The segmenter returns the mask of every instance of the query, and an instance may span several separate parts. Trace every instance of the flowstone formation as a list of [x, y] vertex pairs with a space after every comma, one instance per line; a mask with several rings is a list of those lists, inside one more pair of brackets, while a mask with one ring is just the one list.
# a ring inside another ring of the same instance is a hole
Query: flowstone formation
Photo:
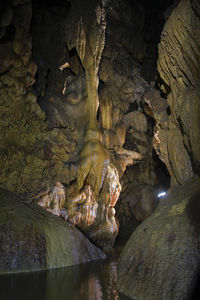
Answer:
[[[90, 3], [90, 2], [83, 4], [87, 6], [87, 12], [84, 6], [80, 14], [77, 10], [80, 4], [80, 1], [76, 1], [72, 3], [69, 19], [70, 24], [75, 28], [69, 26], [70, 30], [67, 40], [69, 51], [75, 46], [85, 72], [87, 96], [86, 102], [88, 117], [88, 123], [84, 139], [84, 143], [80, 155], [77, 181], [78, 189], [81, 190], [84, 185], [86, 178], [96, 196], [98, 195], [103, 183], [109, 162], [108, 154], [101, 143], [101, 133], [97, 125], [96, 116], [99, 104], [98, 95], [98, 75], [99, 65], [105, 41], [105, 29], [106, 25], [104, 8], [98, 7], [98, 2]], [[97, 15], [94, 17], [94, 12]], [[98, 167], [98, 172], [95, 171]]]
[[[86, 232], [93, 241], [98, 245], [102, 247], [106, 247], [113, 246], [114, 239], [118, 232], [118, 228], [115, 221], [113, 207], [118, 198], [120, 191], [120, 183], [117, 181], [117, 188], [115, 192], [117, 197], [113, 202], [113, 191], [110, 190], [111, 185], [114, 186], [109, 179], [111, 167], [109, 167], [110, 158], [108, 153], [102, 144], [102, 135], [98, 127], [96, 116], [99, 104], [98, 95], [98, 75], [99, 65], [105, 41], [105, 30], [106, 24], [104, 7], [99, 5], [96, 1], [92, 3], [88, 1], [79, 13], [80, 1], [76, 1], [72, 3], [69, 18], [69, 23], [67, 29], [67, 43], [69, 50], [75, 47], [85, 72], [87, 96], [86, 101], [88, 120], [82, 148], [80, 153], [78, 167], [77, 184], [75, 188], [79, 194], [72, 198], [72, 194], [68, 197], [73, 204], [68, 206], [68, 214], [76, 225]], [[112, 179], [116, 181], [118, 178], [117, 169], [113, 174], [116, 176]], [[86, 187], [85, 192], [80, 191]], [[79, 206], [77, 215], [77, 206]]]
[[[94, 216], [94, 220], [104, 224], [102, 231], [107, 232], [110, 239], [104, 236], [105, 241], [101, 243], [98, 236], [98, 244], [102, 246], [112, 246], [119, 228], [114, 217], [114, 207], [121, 189], [116, 168], [109, 164], [109, 156], [107, 151], [101, 143], [101, 134], [97, 124], [96, 115], [98, 107], [98, 69], [102, 51], [104, 46], [104, 35], [105, 27], [103, 10], [96, 4], [91, 4], [92, 10], [93, 35], [89, 37], [87, 28], [90, 24], [82, 23], [80, 14], [72, 36], [77, 29], [77, 51], [85, 69], [83, 73], [77, 76], [68, 68], [69, 64], [63, 59], [69, 58], [69, 52], [66, 48], [66, 31], [61, 31], [59, 37], [65, 38], [65, 44], [55, 49], [60, 56], [53, 63], [53, 72], [47, 75], [45, 71], [45, 62], [41, 52], [39, 58], [35, 55], [38, 66], [38, 80], [35, 84], [35, 75], [37, 71], [37, 65], [31, 60], [32, 54], [32, 46], [31, 37], [29, 32], [32, 15], [32, 6], [30, 1], [18, 2], [10, 2], [3, 7], [6, 16], [2, 16], [2, 26], [0, 51], [1, 55], [1, 72], [0, 76], [1, 86], [1, 172], [0, 177], [1, 185], [22, 196], [26, 202], [36, 201], [52, 213], [60, 216], [67, 220], [69, 215], [69, 221], [75, 225], [76, 213], [80, 207], [80, 202], [77, 203], [77, 210], [70, 210], [70, 204], [80, 191], [80, 199], [85, 187], [89, 187], [96, 206], [98, 207], [98, 202], [102, 202]], [[67, 193], [70, 188], [69, 183], [77, 180], [77, 184], [73, 184], [75, 195]], [[90, 198], [84, 200], [87, 214], [92, 216], [93, 212], [87, 204]], [[113, 191], [114, 184], [110, 184], [110, 179], [113, 175], [116, 182], [116, 190]], [[84, 223], [84, 228], [92, 224], [84, 221], [84, 208], [82, 212], [83, 219], [80, 223]], [[52, 82], [49, 89], [44, 82], [44, 77]], [[61, 12], [60, 8], [51, 5], [50, 9], [57, 9], [58, 17]], [[64, 7], [66, 15], [70, 12], [68, 5]], [[36, 15], [33, 25], [39, 22]], [[69, 197], [66, 202], [65, 190]], [[102, 189], [102, 196], [98, 195]], [[43, 99], [47, 100], [44, 106]], [[95, 224], [95, 233], [98, 228]], [[86, 37], [82, 35], [87, 31]], [[57, 28], [61, 25], [58, 21]], [[106, 193], [106, 199], [102, 198]], [[47, 54], [46, 59], [50, 60]]]
[[[66, 198], [65, 207], [60, 207], [60, 215], [72, 223], [80, 228], [95, 242], [102, 247], [111, 247], [118, 232], [118, 222], [114, 219], [115, 211], [114, 206], [119, 196], [121, 188], [119, 180], [123, 176], [126, 166], [140, 161], [142, 157], [139, 149], [132, 150], [123, 148], [126, 136], [126, 127], [123, 121], [123, 110], [124, 95], [131, 84], [131, 80], [127, 81], [127, 86], [116, 103], [112, 105], [113, 98], [112, 93], [116, 89], [112, 87], [115, 81], [111, 81], [111, 94], [107, 95], [104, 102], [103, 95], [107, 89], [102, 89], [100, 84], [98, 96], [98, 74], [99, 66], [106, 66], [107, 60], [101, 59], [105, 41], [106, 17], [108, 7], [100, 5], [96, 2], [88, 1], [87, 12], [79, 1], [62, 8], [66, 11], [67, 19], [61, 15], [52, 19], [52, 10], [59, 12], [59, 8], [55, 6], [50, 7], [49, 11], [43, 11], [34, 6], [33, 29], [33, 54], [38, 66], [39, 77], [35, 87], [41, 93], [40, 102], [47, 115], [49, 128], [60, 127], [76, 142], [76, 150], [72, 159], [77, 166], [77, 181], [72, 181], [70, 185], [64, 187]], [[55, 49], [50, 37], [54, 35], [59, 45], [54, 54], [60, 59], [55, 63], [55, 56], [50, 55], [47, 57], [36, 50], [39, 42], [43, 54], [47, 46], [54, 53]], [[45, 201], [51, 202], [51, 196], [48, 192], [41, 196], [38, 203], [50, 210], [55, 211], [49, 207]], [[107, 86], [104, 76], [104, 71], [100, 70], [99, 74], [101, 82], [105, 81], [105, 86]], [[125, 111], [128, 110], [130, 100], [127, 100]], [[44, 19], [48, 19], [47, 25], [40, 23]], [[44, 32], [37, 32], [42, 25]], [[143, 88], [137, 97], [141, 99]], [[64, 46], [64, 41], [67, 45], [67, 52]], [[133, 93], [134, 85], [129, 94]], [[125, 65], [130, 58], [128, 55]], [[58, 81], [60, 85], [54, 85]], [[41, 44], [41, 40], [46, 41]], [[107, 105], [105, 101], [110, 101]]]
[[37, 204], [44, 208], [52, 214], [59, 216], [73, 225], [79, 228], [96, 244], [102, 248], [106, 249], [112, 247], [119, 230], [118, 222], [115, 218], [115, 211], [114, 207], [119, 197], [121, 189], [121, 186], [119, 182], [118, 173], [116, 169], [113, 165], [109, 164], [107, 173], [106, 174], [101, 191], [99, 196], [97, 198], [91, 188], [87, 183], [79, 193], [77, 186], [75, 184], [67, 188], [64, 187], [61, 183], [57, 182], [53, 188], [44, 195], [43, 195], [37, 200]]
[[[36, 202], [52, 213], [63, 218], [80, 229], [97, 244], [104, 248], [112, 246], [119, 229], [119, 224], [115, 217], [115, 210], [121, 223], [121, 217], [135, 218], [140, 222], [147, 218], [156, 207], [155, 186], [158, 182], [151, 138], [153, 125], [144, 110], [143, 94], [149, 89], [150, 84], [141, 77], [141, 73], [148, 73], [148, 80], [152, 79], [148, 61], [152, 63], [155, 58], [145, 50], [148, 38], [145, 34], [145, 29], [150, 34], [148, 27], [149, 19], [147, 4], [120, 0], [114, 1], [54, 1], [41, 2], [36, 0], [28, 1], [10, 1], [1, 6], [0, 29], [0, 132], [1, 136], [0, 151], [0, 185], [5, 188], [21, 196], [27, 203]], [[133, 191], [137, 191], [137, 197], [133, 197]], [[118, 200], [122, 189], [122, 198]]]

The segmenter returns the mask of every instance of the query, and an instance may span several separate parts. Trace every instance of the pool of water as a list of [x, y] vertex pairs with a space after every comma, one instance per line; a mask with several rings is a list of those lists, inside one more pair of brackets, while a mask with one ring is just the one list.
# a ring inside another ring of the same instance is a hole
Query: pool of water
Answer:
[[131, 299], [119, 293], [116, 287], [117, 271], [117, 264], [116, 259], [111, 259], [111, 258], [104, 261], [93, 262], [76, 266], [57, 269], [45, 271], [26, 273], [7, 275], [0, 275], [0, 300], [128, 300]]

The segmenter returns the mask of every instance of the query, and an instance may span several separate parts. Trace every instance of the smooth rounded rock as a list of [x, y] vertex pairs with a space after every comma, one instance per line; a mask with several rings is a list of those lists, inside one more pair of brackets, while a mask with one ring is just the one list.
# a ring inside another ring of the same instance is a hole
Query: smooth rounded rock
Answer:
[[24, 203], [14, 194], [6, 190], [1, 188], [0, 193], [0, 273], [10, 273], [34, 271], [68, 266], [88, 262], [92, 260], [103, 259], [106, 257], [103, 252], [89, 242], [85, 236], [71, 225], [57, 217], [50, 214], [36, 204], [28, 205]]
[[136, 229], [127, 243], [120, 257], [118, 264], [118, 286], [120, 291], [135, 300], [178, 300], [199, 299], [193, 297], [199, 285], [200, 259], [200, 240], [199, 236], [200, 224], [199, 218], [200, 210], [199, 200], [200, 194], [200, 179], [189, 182], [183, 186], [174, 188], [170, 192], [168, 196], [162, 200], [152, 216], [147, 219]]

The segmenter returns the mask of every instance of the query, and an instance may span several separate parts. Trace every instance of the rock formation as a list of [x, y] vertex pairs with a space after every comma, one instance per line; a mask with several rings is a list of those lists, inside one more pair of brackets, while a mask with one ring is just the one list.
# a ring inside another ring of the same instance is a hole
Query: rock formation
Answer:
[[145, 95], [145, 99], [148, 104], [156, 122], [156, 127], [154, 137], [154, 146], [160, 158], [164, 161], [171, 176], [171, 185], [182, 184], [196, 175], [199, 175], [199, 154], [198, 136], [200, 131], [198, 113], [199, 85], [199, 77], [198, 68], [200, 64], [199, 51], [200, 28], [199, 25], [199, 5], [198, 1], [181, 1], [179, 5], [172, 12], [163, 30], [159, 47], [158, 71], [161, 78], [160, 88], [167, 99], [163, 99], [158, 93], [150, 92]]
[[[155, 214], [149, 219], [158, 205], [158, 192], [163, 188], [168, 189], [170, 174], [171, 187], [181, 185], [198, 177], [200, 160], [199, 153], [200, 128], [199, 119], [199, 81], [200, 9], [198, 0], [164, 1], [157, 0], [152, 3], [148, 1], [112, 0], [61, 0], [57, 1], [19, 0], [10, 0], [0, 4], [0, 174], [0, 186], [18, 195], [23, 199], [25, 207], [31, 208], [36, 203], [52, 214], [61, 217], [66, 222], [66, 226], [76, 226], [95, 244], [105, 250], [112, 248], [116, 237], [121, 229], [119, 237], [124, 241], [141, 222], [154, 222]], [[120, 278], [120, 286], [123, 291], [123, 282]]]
[[14, 1], [9, 3], [8, 9], [12, 11], [12, 17], [6, 27], [6, 32], [1, 39], [0, 49], [1, 69], [0, 79], [1, 83], [0, 95], [1, 103], [1, 123], [0, 127], [1, 141], [1, 169], [0, 178], [1, 186], [5, 187], [27, 199], [32, 199], [36, 196], [44, 194], [51, 187], [54, 182], [60, 181], [67, 184], [76, 172], [74, 166], [65, 167], [66, 162], [69, 160], [70, 153], [74, 152], [75, 146], [74, 142], [69, 140], [64, 133], [56, 127], [49, 131], [47, 127], [46, 119], [46, 115], [37, 101], [37, 94], [35, 90], [32, 86], [35, 81], [35, 74], [38, 68], [31, 59], [31, 37], [29, 32], [31, 19], [31, 1]]
[[160, 158], [165, 164], [171, 177], [171, 189], [168, 194], [161, 202], [155, 212], [136, 229], [126, 246], [120, 258], [118, 268], [118, 285], [121, 291], [133, 299], [143, 300], [148, 299], [197, 299], [199, 295], [199, 275], [200, 271], [199, 224], [198, 218], [199, 212], [198, 200], [200, 191], [199, 172], [199, 148], [198, 144], [200, 131], [198, 111], [200, 94], [198, 69], [200, 65], [199, 55], [200, 39], [200, 8], [199, 1], [182, 0], [171, 13], [163, 30], [159, 47], [158, 69], [159, 73], [158, 83], [159, 91], [152, 89], [145, 93], [144, 98], [146, 103], [145, 112], [155, 119], [155, 125], [153, 143], [156, 151]]
[[120, 291], [132, 298], [140, 300], [149, 299], [182, 299], [192, 299], [195, 290], [198, 286], [199, 281], [199, 265], [200, 261], [199, 232], [200, 227], [199, 218], [199, 206], [198, 202], [200, 193], [200, 181], [199, 180], [188, 182], [186, 186], [182, 187], [176, 187], [170, 191], [167, 199], [163, 199], [154, 213], [137, 228], [126, 245], [120, 258], [118, 264], [118, 284]]
[[[119, 0], [115, 3], [88, 1], [86, 10], [79, 0], [72, 3], [65, 1], [55, 4], [52, 0], [47, 7], [34, 1], [10, 2], [2, 8], [8, 13], [8, 20], [2, 19], [1, 56], [1, 140], [1, 170], [0, 179], [1, 185], [23, 197], [27, 203], [35, 201], [51, 212], [64, 218], [76, 225], [100, 245], [105, 245], [105, 239], [111, 247], [118, 231], [118, 224], [114, 217], [115, 212], [114, 207], [120, 194], [121, 186], [119, 180], [126, 182], [131, 180], [122, 179], [127, 167], [139, 162], [143, 159], [140, 167], [133, 176], [139, 177], [138, 173], [144, 174], [139, 182], [152, 185], [157, 182], [153, 168], [152, 145], [146, 117], [142, 108], [142, 95], [150, 85], [140, 77], [141, 63], [144, 56], [143, 28], [139, 24], [139, 17], [144, 21], [144, 8], [140, 5], [127, 3], [131, 12], [117, 35], [114, 24], [119, 24], [124, 16], [118, 16], [119, 12], [125, 10], [123, 2]], [[132, 38], [127, 31], [130, 26], [137, 35], [134, 39], [137, 46], [133, 46]], [[131, 111], [130, 106], [137, 104], [141, 111]], [[103, 227], [102, 242], [99, 236], [98, 226]], [[132, 24], [131, 18], [138, 12], [137, 22]], [[93, 204], [90, 212], [90, 202], [92, 198]], [[104, 238], [106, 230], [109, 236]], [[111, 176], [116, 184], [111, 183]], [[128, 183], [128, 190], [132, 184]], [[92, 220], [86, 222], [87, 217]], [[98, 231], [98, 239], [95, 232]], [[94, 228], [94, 233], [90, 232]]]
[[0, 225], [1, 229], [0, 236], [0, 273], [20, 272], [41, 270], [74, 265], [97, 259], [104, 259], [106, 255], [93, 245], [76, 229], [71, 225], [57, 217], [53, 216], [35, 204], [27, 205], [23, 203], [21, 199], [17, 197], [12, 193], [4, 189], [0, 189], [0, 203], [1, 207], [0, 218]]

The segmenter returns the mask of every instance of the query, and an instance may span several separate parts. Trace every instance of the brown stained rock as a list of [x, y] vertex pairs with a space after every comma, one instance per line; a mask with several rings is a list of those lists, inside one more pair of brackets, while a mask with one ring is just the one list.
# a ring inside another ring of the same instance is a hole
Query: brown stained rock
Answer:
[[163, 98], [161, 97], [160, 92], [153, 89], [151, 90], [150, 90], [144, 94], [144, 100], [147, 105], [145, 109], [146, 113], [152, 117], [156, 121], [154, 129], [153, 144], [155, 150], [160, 159], [164, 162], [170, 175], [172, 176], [173, 172], [172, 170], [172, 166], [169, 159], [168, 146], [168, 129], [169, 131], [168, 124], [168, 119], [167, 110], [168, 106], [167, 101]]
[[96, 197], [98, 195], [103, 183], [107, 170], [109, 163], [109, 159], [108, 154], [106, 150], [101, 143], [96, 139], [90, 139], [85, 143], [80, 155], [80, 159], [79, 163], [77, 183], [78, 185], [78, 189], [80, 190], [84, 187], [85, 182], [90, 185]]
[[127, 127], [133, 127], [133, 129], [140, 132], [141, 133], [147, 132], [148, 128], [147, 120], [144, 114], [139, 111], [134, 111], [129, 113], [124, 116], [123, 120]]
[[200, 227], [199, 220], [196, 216], [200, 214], [198, 202], [200, 193], [200, 181], [196, 180], [187, 183], [180, 187], [174, 187], [164, 199], [160, 203], [154, 213], [137, 228], [126, 245], [119, 259], [118, 266], [118, 286], [119, 290], [131, 298], [138, 300], [159, 300], [164, 299], [169, 300], [173, 299], [182, 300], [192, 299], [195, 290], [198, 286], [200, 260], [199, 235], [199, 231]]
[[[6, 41], [0, 45], [0, 105], [0, 126], [1, 138], [0, 155], [1, 161], [0, 165], [1, 169], [0, 176], [1, 185], [10, 190], [16, 192], [24, 197], [28, 202], [44, 194], [58, 181], [60, 181], [67, 184], [77, 176], [77, 169], [75, 163], [77, 160], [76, 156], [81, 147], [76, 147], [76, 141], [81, 139], [82, 133], [77, 133], [77, 129], [73, 128], [72, 124], [68, 127], [69, 123], [63, 122], [63, 119], [68, 119], [65, 115], [59, 118], [60, 124], [55, 117], [55, 122], [58, 127], [62, 124], [66, 127], [62, 130], [56, 128], [51, 130], [48, 127], [49, 124], [46, 119], [47, 115], [38, 103], [37, 93], [32, 87], [37, 69], [36, 64], [32, 61], [31, 52], [31, 39], [29, 33], [31, 17], [31, 6], [29, 0], [13, 8], [13, 15], [12, 24], [14, 32], [9, 41]], [[81, 113], [84, 111], [84, 101], [80, 101]], [[84, 80], [79, 79], [77, 84], [79, 89]], [[68, 114], [76, 113], [76, 109], [70, 108]], [[74, 157], [74, 164], [71, 163], [71, 156], [72, 152]], [[73, 88], [68, 92], [74, 92], [74, 87], [72, 83]], [[87, 119], [83, 113], [83, 118]]]
[[[140, 76], [140, 66], [125, 48], [131, 49], [133, 45], [127, 34], [124, 40], [121, 32], [118, 41], [114, 40], [115, 35], [111, 34], [112, 38], [106, 39], [106, 47], [103, 51], [104, 43], [104, 22], [104, 11], [98, 7], [96, 1], [87, 1], [87, 5], [79, 1], [71, 1], [71, 10], [66, 13], [66, 18], [51, 14], [52, 8], [47, 9], [41, 8], [36, 10], [33, 20], [33, 53], [38, 65], [38, 78], [36, 85], [42, 96], [42, 102], [50, 127], [66, 128], [65, 133], [70, 140], [74, 132], [78, 132], [72, 139], [75, 143], [74, 155], [66, 156], [62, 155], [62, 162], [66, 158], [65, 168], [60, 160], [59, 149], [62, 145], [54, 147], [55, 159], [52, 163], [52, 155], [51, 143], [47, 140], [49, 146], [45, 148], [45, 159], [49, 161], [50, 175], [57, 178], [49, 185], [54, 187], [56, 180], [67, 183], [68, 178], [72, 178], [67, 161], [79, 162], [78, 180], [80, 187], [89, 184], [92, 189], [102, 183], [108, 159], [119, 169], [121, 179], [127, 166], [135, 162], [132, 158], [132, 153], [120, 154], [115, 151], [114, 147], [123, 147], [126, 139], [126, 127], [122, 121], [124, 113], [128, 111], [130, 103], [142, 101], [142, 95], [148, 85]], [[99, 73], [102, 85], [98, 86], [99, 96], [97, 92], [98, 80], [96, 74], [102, 49], [103, 50]], [[142, 31], [141, 19], [137, 24], [126, 19], [129, 25]], [[138, 15], [143, 16], [143, 10], [140, 5], [134, 5], [138, 13], [135, 19], [139, 20]], [[147, 147], [142, 145], [138, 152], [142, 151], [143, 154], [152, 152]], [[115, 4], [121, 6], [127, 11], [128, 0], [125, 6], [120, 0]], [[136, 55], [138, 59], [142, 52], [140, 45], [136, 52], [140, 55]], [[90, 142], [84, 144], [83, 136]], [[103, 133], [102, 148], [101, 144], [101, 132]], [[107, 6], [108, 18], [111, 12]], [[122, 38], [124, 47], [119, 45]], [[105, 27], [108, 33], [112, 28]], [[87, 97], [88, 90], [90, 94], [90, 101]], [[68, 49], [63, 46], [67, 41]], [[73, 180], [78, 177], [76, 171]], [[98, 96], [100, 104], [98, 113]], [[123, 26], [123, 32], [128, 28]], [[135, 13], [133, 9], [130, 16]], [[81, 149], [86, 154], [81, 154]], [[63, 29], [67, 29], [67, 34]], [[49, 49], [47, 54], [45, 49]], [[72, 71], [79, 76], [74, 75]], [[69, 147], [73, 147], [72, 143]]]
[[126, 209], [124, 207], [124, 215], [128, 214], [130, 216], [134, 216], [137, 221], [142, 222], [151, 215], [154, 211], [158, 203], [157, 197], [156, 190], [153, 186], [145, 184], [140, 184], [132, 187], [126, 195], [121, 200], [123, 204]]
[[115, 145], [119, 145], [119, 147], [123, 147], [124, 143], [125, 145], [126, 135], [126, 127], [124, 123], [123, 122], [119, 122], [118, 125], [117, 123], [114, 129], [118, 138], [118, 143]]
[[[173, 184], [181, 184], [196, 174], [199, 175], [199, 151], [196, 150], [199, 148], [199, 138], [200, 130], [198, 113], [199, 109], [199, 97], [200, 93], [199, 88], [199, 73], [198, 71], [200, 63], [199, 55], [200, 35], [200, 30], [199, 1], [182, 0], [172, 12], [167, 21], [162, 33], [161, 40], [159, 48], [158, 70], [163, 82], [163, 86], [167, 87], [167, 92], [165, 91], [170, 109], [170, 111], [166, 125], [164, 122], [165, 117], [163, 113], [157, 116], [152, 104], [157, 102], [158, 97], [153, 97], [154, 101], [146, 99], [149, 103], [152, 109], [156, 123], [157, 129], [154, 138], [157, 150], [161, 159], [165, 162], [169, 172], [172, 176], [172, 180]], [[169, 135], [167, 132], [169, 128]]]
[[102, 222], [98, 222], [92, 226], [91, 227], [88, 234], [90, 240], [94, 241], [95, 244], [105, 251], [109, 250], [113, 247], [115, 240], [115, 239], [118, 234], [119, 229], [119, 225], [116, 219], [115, 218], [115, 209], [111, 207], [109, 208], [108, 209], [108, 217]]
[[[198, 54], [199, 32], [198, 28], [199, 26], [199, 17], [198, 12], [199, 6], [194, 3], [198, 3], [198, 0], [195, 0], [192, 6], [191, 1], [187, 0], [182, 0], [179, 4], [174, 10], [170, 16], [166, 24], [162, 33], [161, 42], [159, 46], [159, 52], [158, 69], [162, 77], [166, 84], [172, 87], [174, 82], [178, 88], [184, 88], [187, 86], [194, 85], [198, 82], [199, 78], [198, 72], [199, 58]], [[172, 51], [174, 54], [174, 50], [176, 50], [175, 55], [172, 55]]]
[[81, 193], [77, 193], [74, 186], [72, 190], [68, 189], [67, 192], [66, 206], [68, 214], [68, 220], [72, 225], [76, 225], [82, 229], [83, 231], [87, 230], [87, 228], [93, 224], [97, 216], [97, 212], [98, 204], [96, 198], [95, 198], [91, 189], [90, 186], [85, 186], [82, 192]]
[[159, 123], [159, 124], [164, 123], [168, 120], [167, 111], [168, 104], [167, 103], [166, 99], [162, 98], [159, 91], [155, 90], [150, 90], [144, 94], [144, 99], [145, 101], [148, 105], [152, 113], [153, 118]]
[[66, 205], [68, 217], [68, 221], [82, 230], [94, 243], [102, 248], [109, 248], [113, 246], [116, 237], [118, 233], [118, 224], [115, 218], [115, 211], [114, 207], [120, 195], [121, 187], [119, 180], [118, 173], [115, 167], [111, 164], [109, 164], [107, 173], [103, 182], [102, 188], [100, 192], [99, 196], [96, 196], [90, 186], [88, 185], [83, 188], [82, 192], [77, 193], [76, 186], [72, 187], [67, 190]]
[[52, 214], [59, 216], [82, 230], [94, 243], [102, 248], [109, 248], [113, 246], [116, 237], [118, 233], [118, 223], [115, 217], [115, 211], [114, 207], [119, 197], [121, 189], [117, 170], [111, 163], [108, 167], [108, 171], [105, 176], [101, 190], [99, 195], [95, 195], [91, 186], [85, 184], [80, 193], [76, 184], [69, 186], [65, 189], [63, 185], [58, 181], [51, 189], [44, 191], [40, 197], [36, 199], [38, 205], [39, 205]]
[[33, 271], [55, 268], [73, 265], [93, 260], [105, 258], [105, 255], [97, 248], [93, 245], [76, 229], [56, 216], [51, 215], [43, 209], [34, 204], [28, 205], [24, 204], [21, 199], [16, 196], [12, 193], [4, 189], [0, 189], [0, 203], [1, 207], [0, 216], [0, 273], [11, 273]]
[[67, 212], [67, 211], [64, 206], [65, 206], [65, 191], [64, 187], [60, 182], [56, 182], [55, 186], [53, 187], [51, 191], [47, 191], [47, 193], [43, 195], [38, 199], [37, 200], [37, 204], [54, 215], [59, 216], [67, 220], [68, 217]]
[[105, 147], [105, 148], [109, 150], [114, 148], [115, 146], [119, 144], [119, 139], [117, 133], [113, 130], [108, 130], [104, 129], [103, 131], [102, 142]]
[[169, 159], [171, 163], [174, 175], [176, 179], [179, 184], [183, 184], [184, 181], [188, 181], [190, 179], [194, 176], [190, 159], [185, 147], [184, 148], [183, 138], [180, 132], [177, 128], [168, 131], [168, 147]]
[[[69, 35], [67, 38], [69, 49], [73, 45], [75, 45], [80, 59], [85, 70], [87, 93], [87, 103], [88, 125], [84, 140], [85, 142], [81, 151], [78, 169], [77, 185], [79, 190], [84, 186], [87, 177], [87, 184], [91, 185], [91, 187], [95, 195], [97, 195], [101, 189], [109, 161], [109, 158], [107, 152], [101, 143], [102, 139], [101, 133], [98, 127], [96, 116], [99, 104], [98, 95], [98, 73], [101, 57], [105, 42], [105, 27], [106, 29], [105, 12], [104, 7], [99, 5], [96, 1], [93, 3], [89, 1], [87, 10], [83, 9], [82, 12], [75, 8], [80, 7], [80, 3], [75, 1], [76, 2], [72, 4], [72, 8], [70, 12], [71, 24], [72, 27], [76, 21], [76, 33], [74, 36], [69, 30]], [[98, 166], [99, 172], [95, 173]], [[77, 3], [77, 7], [73, 5]]]
[[[108, 163], [112, 162], [118, 170], [121, 179], [127, 167], [141, 160], [141, 153], [144, 158], [142, 162], [143, 167], [133, 174], [151, 181], [155, 181], [150, 171], [152, 163], [151, 156], [152, 148], [150, 138], [150, 134], [145, 116], [141, 113], [143, 104], [142, 95], [149, 86], [140, 76], [141, 65], [137, 62], [142, 61], [144, 54], [143, 28], [144, 22], [144, 9], [141, 4], [118, 0], [112, 1], [112, 5], [106, 7], [107, 19], [107, 26], [105, 22], [105, 11], [102, 5], [98, 6], [98, 1], [88, 1], [73, 0], [69, 6], [67, 2], [51, 3], [47, 6], [33, 1], [33, 16], [31, 20], [30, 1], [16, 1], [16, 6], [13, 10], [13, 18], [12, 24], [15, 30], [9, 41], [0, 46], [0, 131], [2, 135], [0, 146], [0, 165], [1, 169], [0, 178], [1, 185], [20, 194], [29, 202], [38, 198], [43, 198], [42, 203], [47, 203], [50, 196], [53, 207], [57, 205], [53, 202], [56, 197], [53, 192], [57, 182], [68, 185], [75, 180], [78, 181], [79, 195], [86, 194], [90, 203], [91, 195], [99, 199], [103, 186], [108, 168]], [[133, 142], [126, 148], [128, 126], [123, 121], [124, 114], [133, 113], [134, 134], [129, 134]], [[104, 231], [108, 232], [112, 226], [115, 232], [109, 239], [108, 243], [112, 244], [111, 240], [118, 229], [112, 209], [105, 210], [105, 214], [113, 225], [105, 223]], [[92, 223], [97, 207], [86, 203], [87, 208], [83, 214], [83, 222]], [[77, 214], [73, 223], [81, 222], [80, 217], [81, 213], [77, 210]], [[33, 50], [29, 30], [30, 20], [32, 24], [31, 32], [33, 44]], [[131, 110], [135, 105], [140, 107], [140, 112]], [[115, 19], [120, 26], [112, 26]], [[105, 206], [107, 197], [101, 200]], [[34, 83], [36, 71], [38, 80]], [[118, 198], [113, 196], [112, 204]], [[86, 201], [85, 196], [79, 201]], [[88, 185], [91, 190], [86, 192]], [[132, 33], [126, 33], [130, 28]], [[105, 29], [107, 34], [105, 43]], [[37, 66], [33, 63], [32, 59], [36, 62]]]
[[[200, 89], [198, 85], [197, 87], [191, 89], [188, 93], [189, 94], [186, 93], [184, 104], [182, 105], [181, 114], [181, 119], [190, 144], [191, 144], [191, 150], [193, 154], [193, 156], [194, 162], [198, 169], [200, 162], [200, 156], [199, 151], [200, 143], [199, 145], [200, 137], [200, 128], [199, 111], [200, 107], [199, 102]], [[191, 109], [189, 109], [189, 103], [192, 102]], [[187, 134], [188, 130], [190, 132]]]
[[199, 151], [197, 151], [200, 131], [199, 118], [197, 117], [199, 106], [199, 77], [197, 70], [200, 63], [198, 52], [200, 34], [199, 25], [199, 5], [195, 5], [198, 1], [191, 2], [187, 0], [182, 0], [173, 11], [167, 21], [162, 33], [159, 49], [158, 70], [163, 81], [160, 88], [167, 97], [167, 101], [161, 97], [159, 91], [151, 90], [144, 95], [144, 100], [149, 105], [145, 112], [155, 119], [156, 123], [153, 142], [156, 152], [165, 164], [171, 176], [171, 185], [177, 184], [181, 184], [191, 178], [196, 174], [199, 174]]
[[125, 171], [127, 166], [130, 166], [139, 161], [142, 159], [142, 155], [139, 153], [135, 151], [129, 150], [116, 146], [114, 148], [116, 153], [117, 159], [116, 159], [118, 166], [122, 171], [123, 172]]
[[104, 249], [108, 249], [113, 247], [115, 239], [118, 233], [119, 229], [118, 221], [115, 217], [115, 211], [114, 207], [119, 197], [121, 190], [121, 186], [119, 180], [118, 173], [115, 167], [110, 164], [108, 168], [108, 172], [105, 179], [102, 189], [98, 199], [97, 198], [98, 203], [98, 207], [97, 214], [95, 221], [88, 229], [88, 235], [90, 239], [94, 241], [94, 243]]
[[[153, 184], [157, 182], [152, 155], [153, 148], [151, 139], [152, 131], [152, 126], [146, 116], [143, 109], [143, 95], [149, 87], [148, 83], [143, 80], [140, 75], [141, 67], [135, 61], [142, 59], [143, 51], [142, 46], [144, 45], [141, 39], [143, 26], [143, 7], [138, 3], [131, 3], [128, 1], [122, 1], [113, 1], [106, 11], [107, 15], [106, 40], [105, 46], [100, 64], [99, 76], [103, 84], [99, 87], [100, 115], [100, 123], [104, 129], [103, 132], [103, 144], [110, 151], [112, 160], [118, 171], [121, 183], [126, 178], [128, 183], [123, 189], [128, 189], [132, 186], [134, 181], [139, 182]], [[135, 158], [131, 151], [135, 151], [140, 157], [140, 159]], [[129, 25], [129, 32], [134, 32], [133, 36], [125, 32], [127, 28]], [[140, 39], [138, 37], [137, 32], [141, 33]], [[123, 18], [125, 10], [127, 17]], [[118, 149], [125, 148], [119, 153]], [[130, 15], [132, 15], [132, 19], [128, 20]], [[123, 200], [120, 204], [123, 208]], [[119, 220], [123, 219], [123, 214]]]
[[109, 130], [112, 129], [113, 125], [112, 114], [112, 102], [108, 95], [104, 95], [104, 97], [101, 93], [101, 97], [102, 101], [100, 102], [101, 120], [102, 128], [105, 129]]
[[126, 127], [124, 123], [123, 122], [119, 122], [114, 128], [114, 131], [113, 129], [107, 130], [109, 129], [104, 129], [103, 132], [102, 142], [105, 147], [109, 150], [113, 150], [117, 147], [121, 147], [124, 145], [126, 137]]

